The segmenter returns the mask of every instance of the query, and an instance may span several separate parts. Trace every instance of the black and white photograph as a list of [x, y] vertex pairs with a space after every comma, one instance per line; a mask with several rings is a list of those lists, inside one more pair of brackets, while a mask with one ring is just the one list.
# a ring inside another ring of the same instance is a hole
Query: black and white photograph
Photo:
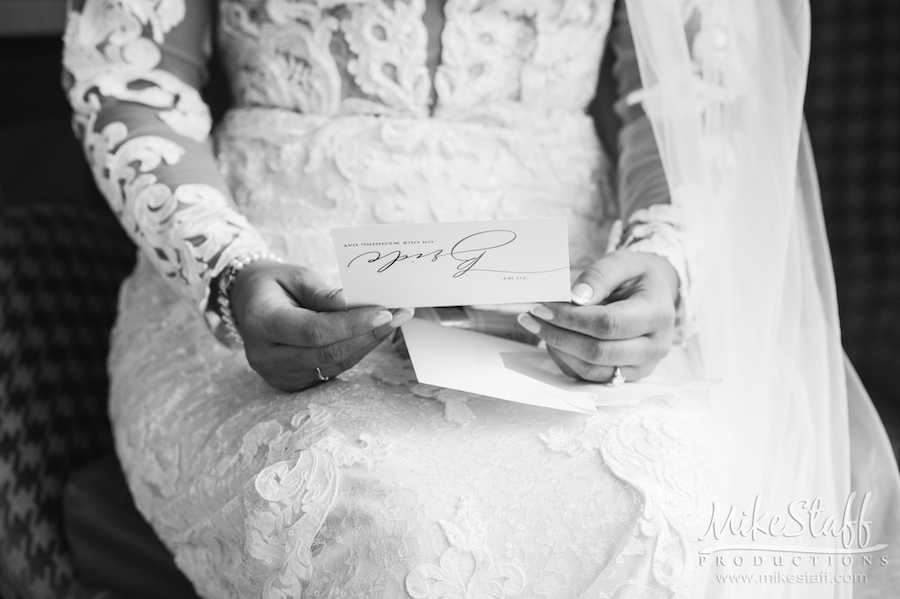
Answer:
[[0, 599], [893, 599], [900, 591], [900, 6], [887, 0], [0, 0]]

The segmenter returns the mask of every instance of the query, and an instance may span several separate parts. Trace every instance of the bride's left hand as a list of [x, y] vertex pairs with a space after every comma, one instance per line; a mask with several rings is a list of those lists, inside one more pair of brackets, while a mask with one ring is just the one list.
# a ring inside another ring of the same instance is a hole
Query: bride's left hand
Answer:
[[617, 365], [627, 380], [635, 380], [649, 375], [670, 350], [673, 338], [678, 290], [678, 274], [667, 260], [652, 254], [621, 250], [606, 255], [586, 269], [573, 284], [573, 303], [541, 303], [519, 317], [519, 324], [546, 342], [549, 353], [565, 373], [576, 378], [598, 382], [609, 382]]

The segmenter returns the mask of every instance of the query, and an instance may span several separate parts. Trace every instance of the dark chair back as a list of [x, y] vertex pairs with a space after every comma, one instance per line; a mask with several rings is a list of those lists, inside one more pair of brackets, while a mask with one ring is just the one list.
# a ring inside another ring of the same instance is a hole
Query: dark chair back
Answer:
[[113, 448], [107, 412], [106, 361], [109, 331], [114, 321], [119, 284], [133, 266], [134, 247], [105, 205], [94, 209], [59, 205], [0, 207], [0, 595], [6, 599], [51, 599], [85, 595], [78, 587], [64, 538], [62, 518], [62, 494], [68, 475]]

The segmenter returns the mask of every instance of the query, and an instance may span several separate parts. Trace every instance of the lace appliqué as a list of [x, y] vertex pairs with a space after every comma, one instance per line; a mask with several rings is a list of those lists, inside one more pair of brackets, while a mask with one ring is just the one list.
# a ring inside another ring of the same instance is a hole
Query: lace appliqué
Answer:
[[548, 108], [585, 106], [593, 99], [596, 89], [590, 85], [596, 81], [607, 36], [611, 23], [612, 12], [608, 3], [596, 0], [571, 0], [561, 4], [559, 11], [551, 16], [541, 11], [535, 14], [536, 42], [535, 49], [522, 70], [522, 101], [537, 103]]
[[425, 117], [430, 88], [429, 74], [425, 65], [426, 57], [427, 32], [421, 18], [425, 9], [425, 0], [412, 0], [408, 3], [397, 1], [389, 8], [385, 2], [371, 2], [356, 7], [340, 25], [347, 43], [356, 56], [347, 63], [347, 68], [364, 94], [380, 98], [388, 107], [399, 108], [401, 112]]
[[[428, 34], [422, 19], [426, 0], [318, 0], [314, 2], [227, 0], [222, 4], [223, 24], [229, 42], [223, 45], [239, 105], [246, 106], [273, 106], [313, 114], [386, 114], [427, 118], [432, 84], [426, 67]], [[612, 13], [613, 0], [569, 0], [562, 2], [499, 0], [488, 2], [448, 0], [444, 10], [446, 18], [441, 36], [442, 54], [434, 79], [437, 105], [434, 113], [444, 118], [474, 120], [480, 112], [514, 110], [518, 103], [554, 110], [582, 111], [591, 100]]]
[[440, 102], [440, 114], [444, 114], [451, 108], [458, 110], [468, 110], [486, 101], [513, 101], [518, 94], [520, 87], [519, 73], [526, 56], [530, 53], [534, 45], [534, 32], [531, 28], [523, 27], [523, 23], [497, 11], [487, 11], [474, 15], [467, 3], [450, 0], [446, 9], [448, 18], [442, 33], [443, 52], [440, 64], [435, 75], [435, 89]]
[[265, 582], [264, 596], [273, 599], [284, 599], [303, 596], [303, 583], [310, 580], [313, 572], [311, 550], [313, 539], [325, 520], [337, 494], [339, 475], [337, 465], [326, 452], [315, 447], [302, 453], [293, 465], [283, 462], [277, 463], [262, 471], [256, 478], [255, 485], [262, 501], [258, 510], [250, 513], [247, 520], [248, 534], [247, 549], [250, 556], [270, 566], [280, 564]]
[[372, 435], [360, 434], [354, 439], [348, 439], [330, 426], [331, 414], [328, 408], [314, 404], [294, 415], [289, 431], [276, 422], [260, 423], [245, 435], [240, 454], [251, 460], [262, 446], [267, 448], [267, 466], [256, 475], [253, 483], [260, 500], [248, 511], [246, 541], [249, 556], [262, 562], [265, 571], [271, 572], [265, 581], [263, 596], [267, 599], [285, 599], [304, 596], [307, 585], [313, 581], [316, 570], [314, 563], [317, 539], [335, 503], [341, 479], [340, 468], [369, 463], [381, 454], [377, 441]]
[[[182, 185], [173, 190], [152, 173], [158, 166], [179, 164], [185, 153], [184, 147], [159, 135], [128, 138], [128, 127], [122, 122], [109, 123], [98, 133], [96, 127], [102, 96], [164, 109], [157, 115], [175, 133], [202, 143], [207, 139], [211, 123], [209, 113], [198, 92], [173, 74], [156, 68], [162, 60], [158, 42], [185, 17], [184, 0], [111, 2], [102, 0], [88, 0], [82, 13], [70, 12], [66, 33], [64, 65], [74, 80], [67, 93], [75, 112], [75, 119], [98, 186], [130, 235], [174, 286], [183, 290], [205, 312], [211, 279], [235, 257], [266, 246], [247, 221], [230, 207], [228, 198], [213, 186], [199, 183]], [[150, 28], [153, 40], [142, 37], [145, 26]]]
[[332, 39], [339, 26], [338, 19], [325, 13], [317, 5], [276, 0], [266, 3], [266, 13], [271, 23], [250, 15], [250, 9], [238, 0], [222, 2], [222, 31], [234, 42], [224, 45], [225, 65], [229, 68], [231, 79], [240, 102], [246, 105], [275, 105], [305, 113], [336, 115], [341, 105], [341, 75], [331, 50]]
[[232, 259], [261, 247], [264, 243], [244, 218], [230, 208], [228, 200], [217, 188], [203, 184], [184, 184], [173, 190], [150, 172], [163, 164], [177, 164], [185, 152], [172, 140], [154, 136], [144, 136], [127, 139], [127, 127], [119, 122], [108, 125], [99, 133], [93, 133], [93, 117], [84, 137], [85, 147], [91, 159], [96, 182], [125, 229], [151, 259], [158, 270], [167, 280], [176, 282], [175, 287], [185, 288], [194, 304], [205, 310], [210, 282]]
[[372, 373], [375, 379], [394, 386], [408, 387], [412, 394], [422, 398], [437, 401], [444, 405], [444, 416], [447, 421], [452, 422], [460, 426], [466, 426], [477, 417], [467, 404], [469, 400], [478, 396], [460, 391], [420, 383], [416, 382], [415, 374], [407, 363], [400, 371], [381, 371]]
[[640, 497], [642, 507], [629, 539], [623, 540], [606, 570], [595, 581], [583, 597], [617, 597], [624, 586], [650, 575], [655, 583], [668, 592], [664, 596], [681, 599], [702, 596], [703, 574], [696, 571], [697, 543], [708, 508], [707, 501], [712, 495], [708, 482], [716, 478], [711, 466], [702, 459], [706, 449], [693, 440], [687, 420], [650, 409], [604, 422], [594, 416], [575, 431], [554, 427], [539, 436], [551, 450], [574, 456], [596, 451], [614, 475], [633, 487]]
[[435, 87], [439, 100], [438, 114], [445, 115], [469, 111], [487, 102], [520, 102], [552, 109], [580, 110], [591, 100], [607, 33], [611, 22], [611, 3], [594, 0], [576, 0], [555, 4], [521, 1], [499, 1], [485, 5], [467, 0], [449, 0], [446, 8], [447, 20], [442, 36], [442, 60], [435, 77]]
[[[87, 0], [82, 13], [70, 12], [65, 35], [64, 67], [75, 78], [67, 94], [75, 112], [76, 124], [83, 132], [91, 115], [99, 111], [101, 96], [168, 110], [159, 112], [159, 118], [179, 134], [201, 142], [207, 138], [212, 123], [209, 112], [198, 91], [171, 73], [157, 68], [163, 56], [157, 44], [162, 42], [165, 34], [181, 22], [185, 12], [184, 0], [169, 0], [157, 3], [137, 0], [119, 3], [108, 0]], [[149, 26], [154, 40], [143, 37], [143, 26]]]
[[684, 222], [682, 209], [674, 204], [656, 204], [636, 211], [629, 218], [626, 228], [620, 219], [615, 222], [611, 230], [607, 252], [611, 252], [620, 249], [653, 254], [665, 258], [675, 270], [679, 279], [679, 296], [677, 304], [676, 333], [676, 343], [683, 343], [695, 332], [696, 324], [693, 300], [690, 295], [692, 288], [690, 277], [694, 269], [690, 263], [689, 255], [685, 248], [683, 236]]
[[413, 599], [503, 599], [520, 595], [525, 587], [525, 576], [520, 566], [510, 562], [501, 562], [499, 558], [486, 549], [484, 525], [473, 522], [470, 516], [464, 499], [455, 522], [443, 520], [438, 523], [449, 546], [440, 555], [438, 565], [424, 564], [418, 566], [406, 576], [406, 590]]
[[427, 32], [421, 18], [424, 11], [424, 0], [386, 2], [366, 0], [339, 2], [292, 3], [285, 0], [267, 0], [264, 12], [249, 6], [245, 0], [229, 0], [222, 5], [224, 31], [230, 38], [225, 50], [239, 105], [277, 106], [309, 114], [386, 114], [427, 117], [430, 84], [426, 61]]
[[444, 415], [447, 420], [461, 426], [465, 426], [475, 419], [475, 415], [467, 404], [469, 400], [477, 396], [460, 391], [449, 389], [439, 389], [433, 398], [444, 404]]

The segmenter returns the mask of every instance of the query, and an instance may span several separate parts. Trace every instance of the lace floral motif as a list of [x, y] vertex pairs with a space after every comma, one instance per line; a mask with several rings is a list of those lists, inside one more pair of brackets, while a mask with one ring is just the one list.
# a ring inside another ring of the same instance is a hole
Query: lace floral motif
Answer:
[[575, 0], [563, 2], [499, 1], [483, 6], [471, 0], [449, 0], [446, 7], [447, 21], [442, 37], [443, 51], [442, 62], [434, 80], [439, 99], [438, 114], [458, 116], [486, 102], [520, 101], [532, 105], [565, 110], [583, 109], [591, 99], [611, 14], [609, 3], [593, 0]]
[[510, 101], [516, 99], [520, 88], [520, 73], [525, 57], [532, 51], [534, 44], [534, 31], [525, 23], [495, 9], [479, 14], [473, 14], [471, 2], [450, 1], [447, 6], [448, 19], [442, 35], [443, 50], [441, 63], [435, 76], [435, 88], [440, 101], [439, 115], [451, 108], [466, 110], [486, 101]]
[[230, 43], [224, 45], [225, 65], [230, 71], [231, 78], [238, 100], [245, 105], [276, 105], [306, 113], [337, 114], [341, 103], [341, 75], [330, 48], [335, 34], [339, 27], [339, 20], [323, 11], [328, 5], [324, 3], [314, 4], [272, 0], [266, 4], [265, 19], [258, 12], [251, 16], [250, 8], [240, 1], [225, 1], [221, 3], [223, 33]]
[[596, 58], [602, 55], [607, 33], [611, 23], [612, 12], [605, 3], [594, 0], [579, 0], [560, 3], [557, 13], [552, 15], [542, 11], [535, 11], [536, 44], [530, 60], [526, 61], [522, 74], [522, 101], [538, 103], [549, 108], [586, 106], [594, 96], [595, 91], [590, 84], [596, 81], [600, 63]]
[[627, 418], [616, 426], [603, 440], [600, 450], [604, 460], [615, 474], [632, 485], [642, 494], [643, 506], [639, 523], [640, 535], [656, 539], [652, 546], [651, 572], [658, 585], [673, 592], [675, 597], [693, 597], [697, 592], [695, 577], [696, 548], [693, 540], [700, 537], [702, 522], [709, 506], [702, 502], [712, 496], [707, 482], [712, 478], [709, 466], [700, 459], [705, 448], [691, 441], [688, 431], [679, 427], [678, 420], [668, 415], [635, 415]]
[[342, 30], [349, 47], [356, 56], [348, 62], [347, 69], [354, 77], [355, 82], [365, 94], [381, 99], [387, 106], [397, 108], [406, 113], [424, 116], [430, 88], [428, 71], [425, 65], [427, 33], [421, 19], [425, 8], [424, 0], [411, 0], [409, 4], [394, 1], [392, 8], [381, 2], [366, 3], [351, 11], [350, 17], [342, 22]]
[[245, 542], [249, 556], [259, 561], [268, 574], [263, 595], [268, 599], [284, 599], [303, 596], [306, 588], [313, 580], [316, 570], [312, 560], [321, 547], [320, 533], [333, 509], [341, 479], [340, 469], [360, 464], [369, 464], [380, 459], [381, 451], [375, 436], [364, 433], [349, 439], [331, 426], [331, 411], [327, 408], [314, 404], [292, 416], [290, 429], [286, 430], [276, 421], [260, 423], [245, 434], [241, 450], [245, 462], [252, 460], [262, 448], [266, 453], [266, 467], [255, 476], [253, 483], [258, 499], [247, 513]]
[[606, 240], [605, 160], [586, 115], [523, 109], [508, 112], [514, 120], [505, 127], [432, 119], [348, 116], [334, 120], [282, 111], [247, 109], [232, 111], [219, 132], [220, 163], [239, 206], [255, 226], [278, 241], [287, 259], [314, 266], [334, 284], [339, 284], [332, 242], [327, 232], [331, 227], [382, 223], [477, 220], [565, 215], [569, 217], [570, 257], [573, 267], [582, 268], [602, 254]]
[[[427, 117], [431, 85], [426, 64], [427, 32], [422, 21], [425, 0], [366, 0], [310, 2], [227, 0], [223, 4], [225, 50], [239, 104], [246, 106], [276, 106], [313, 114], [385, 114]], [[442, 35], [442, 57], [433, 81], [437, 96], [436, 115], [447, 118], [471, 119], [471, 109], [486, 109], [486, 104], [520, 102], [556, 110], [583, 110], [592, 97], [611, 13], [612, 0], [546, 0], [477, 2], [473, 0], [448, 0], [444, 10], [446, 19]]]
[[272, 567], [274, 571], [266, 581], [264, 595], [273, 599], [284, 599], [303, 596], [303, 582], [308, 582], [312, 575], [311, 554], [311, 543], [327, 516], [337, 493], [339, 477], [336, 463], [325, 451], [314, 448], [303, 453], [292, 466], [282, 461], [262, 471], [255, 479], [256, 490], [263, 501], [259, 510], [249, 514], [247, 523], [249, 534], [247, 550], [250, 556]]
[[[117, 121], [95, 131], [103, 97], [164, 109], [156, 114], [173, 132], [199, 142], [206, 141], [210, 126], [210, 115], [198, 92], [171, 73], [157, 68], [162, 56], [157, 43], [186, 16], [183, 0], [113, 2], [109, 0], [88, 0], [82, 13], [70, 12], [65, 41], [64, 65], [74, 80], [67, 93], [75, 111], [75, 122], [92, 165], [97, 184], [126, 229], [168, 280], [186, 293], [201, 310], [205, 310], [210, 280], [234, 257], [265, 246], [248, 222], [231, 208], [227, 197], [213, 186], [201, 183], [181, 185], [173, 190], [151, 172], [163, 165], [175, 165], [184, 159], [185, 148], [165, 137], [145, 135], [129, 138], [128, 126]], [[149, 27], [153, 40], [143, 37], [143, 27]]]
[[458, 523], [451, 521], [440, 521], [440, 526], [449, 546], [440, 556], [438, 565], [424, 564], [417, 567], [406, 578], [406, 590], [413, 599], [501, 599], [517, 596], [524, 590], [525, 576], [521, 568], [514, 563], [504, 562], [485, 548], [484, 527], [473, 524], [467, 516], [465, 504], [460, 509], [460, 519]]
[[[591, 418], [580, 430], [552, 429], [540, 436], [550, 449], [576, 456], [598, 451], [605, 463], [616, 476], [632, 486], [641, 497], [642, 509], [628, 540], [621, 542], [618, 555], [610, 562], [610, 568], [596, 580], [585, 596], [615, 596], [631, 577], [638, 579], [637, 573], [643, 569], [664, 592], [660, 596], [683, 598], [702, 596], [696, 584], [706, 575], [697, 572], [696, 557], [699, 547], [694, 539], [700, 538], [712, 491], [708, 481], [716, 479], [712, 462], [701, 458], [707, 450], [694, 440], [688, 418], [663, 410], [651, 409], [645, 412], [594, 424]], [[647, 596], [658, 596], [648, 585]], [[644, 561], [649, 554], [649, 563]]]
[[444, 416], [447, 421], [455, 423], [460, 426], [464, 426], [470, 423], [476, 417], [467, 404], [469, 400], [477, 396], [463, 392], [420, 383], [416, 382], [415, 374], [409, 369], [405, 369], [398, 372], [391, 372], [374, 374], [375, 378], [389, 384], [406, 387], [416, 396], [437, 401], [444, 405]]
[[462, 597], [568, 599], [609, 596], [669, 597], [687, 580], [696, 591], [698, 577], [679, 571], [686, 555], [693, 556], [691, 511], [704, 504], [703, 481], [710, 476], [692, 430], [681, 426], [692, 400], [679, 398], [670, 410], [608, 410], [589, 420], [477, 397], [464, 402], [474, 416], [464, 427], [446, 419], [446, 408], [435, 400], [441, 389], [414, 384], [409, 364], [384, 345], [337, 381], [300, 394], [273, 394], [252, 372], [241, 370], [231, 355], [223, 358], [199, 324], [188, 318], [179, 329], [154, 325], [179, 303], [157, 278], [143, 272], [122, 293], [128, 303], [114, 340], [116, 382], [113, 412], [121, 458], [132, 475], [138, 503], [205, 596], [322, 597]]
[[226, 264], [234, 258], [251, 250], [260, 239], [235, 238], [235, 231], [250, 230], [249, 222], [229, 208], [228, 199], [218, 190], [208, 185], [198, 184], [183, 184], [173, 191], [149, 172], [164, 164], [176, 164], [185, 151], [171, 140], [153, 136], [136, 137], [126, 141], [127, 129], [123, 123], [114, 123], [105, 127], [99, 135], [86, 135], [85, 147], [92, 156], [98, 185], [128, 233], [153, 259], [160, 273], [168, 279], [177, 281], [179, 287], [186, 283], [195, 305], [204, 306], [206, 302], [207, 283], [216, 271], [211, 264]]
[[[157, 2], [134, 0], [119, 3], [111, 0], [87, 0], [82, 13], [70, 12], [65, 37], [64, 67], [75, 78], [67, 93], [75, 112], [76, 123], [84, 135], [89, 117], [100, 109], [100, 98], [108, 97], [168, 110], [159, 112], [159, 117], [177, 133], [201, 142], [207, 137], [211, 124], [209, 113], [198, 92], [170, 72], [158, 68], [162, 55], [157, 43], [162, 43], [165, 34], [183, 20], [185, 11], [184, 0]], [[153, 40], [143, 37], [143, 26], [150, 26]]]

